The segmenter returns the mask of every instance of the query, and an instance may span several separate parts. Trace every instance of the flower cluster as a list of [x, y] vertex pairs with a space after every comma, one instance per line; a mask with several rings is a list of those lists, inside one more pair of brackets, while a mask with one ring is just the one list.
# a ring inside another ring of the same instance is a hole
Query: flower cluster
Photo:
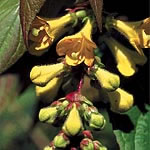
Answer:
[[[80, 149], [83, 150], [107, 150], [107, 148], [102, 145], [99, 141], [95, 140], [93, 140], [93, 138], [92, 134], [89, 130], [85, 130], [81, 133], [80, 137], [81, 135], [82, 139], [79, 145]], [[57, 135], [56, 135], [54, 139], [49, 145], [44, 148], [44, 150], [55, 150], [57, 148], [66, 148], [70, 143], [70, 141], [66, 134], [62, 131]], [[77, 148], [76, 147], [72, 147], [69, 149], [73, 150], [77, 150]]]
[[[56, 46], [56, 53], [63, 58], [61, 62], [53, 64], [33, 67], [30, 74], [31, 81], [36, 85], [36, 94], [44, 99], [48, 99], [49, 102], [53, 102], [49, 106], [41, 109], [39, 113], [39, 120], [50, 124], [60, 126], [61, 130], [54, 138], [50, 145], [46, 146], [43, 150], [54, 150], [58, 148], [75, 150], [79, 149], [84, 150], [106, 150], [107, 148], [102, 145], [99, 141], [94, 140], [91, 131], [94, 130], [102, 130], [105, 126], [106, 122], [104, 117], [94, 105], [92, 101], [82, 94], [83, 76], [86, 75], [92, 80], [99, 81], [94, 84], [99, 84], [98, 88], [103, 89], [107, 96], [112, 111], [119, 113], [125, 112], [131, 108], [134, 102], [133, 95], [124, 90], [120, 86], [120, 78], [116, 73], [108, 71], [102, 62], [99, 47], [92, 39], [92, 34], [94, 29], [95, 21], [94, 17], [91, 17], [86, 11], [82, 10], [77, 12], [69, 13], [59, 18], [52, 19], [36, 17], [31, 26], [31, 31], [29, 35], [30, 43], [29, 51], [33, 54], [40, 55], [47, 51], [53, 42], [75, 25], [78, 25], [77, 20], [80, 20], [83, 25], [82, 29], [78, 32], [72, 35], [66, 36], [59, 41]], [[122, 75], [126, 77], [134, 75], [138, 70], [137, 65], [143, 65], [146, 63], [147, 59], [142, 50], [142, 48], [150, 48], [150, 34], [149, 36], [150, 17], [142, 21], [134, 22], [126, 22], [107, 16], [104, 22], [107, 34], [101, 35], [100, 37], [100, 41], [106, 44], [114, 56], [117, 68]], [[53, 101], [62, 85], [67, 80], [74, 78], [76, 73], [80, 81], [78, 88], [66, 94], [63, 98], [59, 98], [57, 101]], [[111, 34], [113, 28], [123, 34], [137, 51], [137, 52], [126, 47], [117, 41]], [[72, 140], [75, 137], [79, 137], [79, 143], [74, 147]]]
[[[88, 129], [93, 130], [102, 130], [105, 126], [106, 122], [102, 114], [99, 113], [96, 107], [93, 106], [92, 102], [88, 100], [85, 96], [81, 95], [80, 91], [77, 91], [70, 93], [65, 97], [53, 102], [50, 106], [41, 109], [39, 115], [39, 120], [43, 122], [49, 123], [53, 125], [57, 124], [58, 125], [62, 126], [62, 130], [59, 134], [55, 136], [54, 140], [52, 142], [55, 148], [65, 148], [72, 142], [68, 139], [74, 136], [82, 136], [83, 133], [88, 133], [84, 131]], [[80, 144], [81, 149], [85, 149], [84, 147], [89, 146], [82, 142], [88, 140], [90, 145], [92, 144], [94, 147], [94, 143], [91, 140], [86, 137], [86, 139], [83, 139]], [[87, 137], [93, 137], [91, 136], [93, 135], [89, 136]], [[93, 150], [97, 150], [96, 148]]]

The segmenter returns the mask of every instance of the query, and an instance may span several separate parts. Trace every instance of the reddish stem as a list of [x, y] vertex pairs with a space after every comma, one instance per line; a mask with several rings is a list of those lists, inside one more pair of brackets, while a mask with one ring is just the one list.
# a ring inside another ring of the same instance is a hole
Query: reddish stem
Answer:
[[79, 83], [78, 90], [77, 90], [80, 94], [81, 89], [83, 85], [83, 79], [81, 79]]
[[73, 8], [68, 8], [64, 10], [69, 11], [69, 13], [73, 13], [77, 11], [77, 10], [81, 10], [86, 8], [84, 7], [77, 7], [75, 8], [71, 9]]

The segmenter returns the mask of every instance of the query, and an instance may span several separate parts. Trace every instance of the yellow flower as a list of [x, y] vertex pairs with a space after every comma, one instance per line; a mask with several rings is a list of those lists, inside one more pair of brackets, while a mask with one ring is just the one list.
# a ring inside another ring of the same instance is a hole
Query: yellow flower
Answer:
[[133, 95], [128, 93], [128, 92], [125, 91], [120, 88], [116, 89], [118, 90], [112, 92], [108, 92], [108, 94], [111, 106], [111, 110], [115, 112], [124, 112], [128, 110], [132, 107], [134, 100]]
[[141, 29], [143, 29], [146, 34], [150, 35], [150, 17], [148, 18], [147, 18], [143, 20], [143, 24], [141, 25]]
[[106, 89], [108, 91], [113, 91], [115, 90], [119, 87], [120, 83], [120, 79], [118, 75], [111, 73], [108, 71], [104, 69], [100, 68], [98, 68], [95, 73], [95, 75], [100, 84], [102, 88]]
[[63, 81], [61, 77], [56, 77], [54, 78], [45, 85], [44, 87], [40, 86], [36, 86], [36, 95], [39, 96], [44, 97], [44, 99], [48, 100], [48, 102], [52, 101], [57, 95], [57, 93], [62, 82]]
[[146, 18], [146, 19], [141, 21], [131, 22], [123, 21], [108, 17], [106, 20], [106, 28], [108, 29], [113, 28], [117, 30], [125, 36], [136, 50], [142, 55], [144, 55], [143, 50], [142, 52], [142, 48], [150, 48], [150, 35], [147, 34], [150, 32], [150, 31], [148, 31], [150, 27], [149, 28], [150, 24], [150, 18]]
[[83, 126], [81, 120], [80, 115], [77, 109], [75, 104], [74, 103], [73, 107], [70, 112], [62, 128], [65, 133], [70, 136], [74, 136], [80, 132], [82, 130]]
[[47, 146], [42, 150], [54, 150], [52, 147], [48, 146]]
[[33, 22], [31, 26], [31, 31], [29, 35], [29, 40], [31, 40], [31, 43], [29, 48], [29, 52], [36, 55], [40, 55], [44, 53], [47, 49], [53, 42], [55, 40], [67, 31], [68, 31], [68, 27], [65, 26], [69, 24], [69, 23], [73, 23], [75, 19], [75, 17], [74, 16], [70, 14], [66, 14], [66, 15], [59, 18], [52, 19], [42, 18], [37, 16]]
[[142, 56], [140, 55], [135, 51], [133, 51], [127, 48], [121, 44], [113, 38], [110, 37], [106, 38], [104, 36], [104, 40], [108, 46], [112, 53], [116, 61], [117, 65], [117, 67], [120, 73], [123, 75], [129, 77], [127, 76], [132, 76], [138, 69], [137, 70], [136, 64], [140, 65], [144, 65], [145, 64], [147, 60], [146, 56]]
[[34, 84], [35, 83], [37, 85], [41, 86], [45, 86], [48, 82], [59, 75], [66, 70], [66, 65], [63, 64], [63, 63], [59, 63], [57, 64], [49, 65], [41, 66], [37, 66], [33, 67], [30, 73], [30, 78]]
[[75, 66], [83, 62], [88, 66], [92, 66], [93, 64], [94, 58], [94, 54], [93, 52], [96, 47], [96, 45], [91, 39], [92, 27], [92, 23], [89, 18], [84, 26], [79, 32], [74, 35], [68, 36], [59, 41], [59, 43], [57, 45], [56, 50], [59, 56], [61, 56], [65, 55], [66, 62], [68, 65]]

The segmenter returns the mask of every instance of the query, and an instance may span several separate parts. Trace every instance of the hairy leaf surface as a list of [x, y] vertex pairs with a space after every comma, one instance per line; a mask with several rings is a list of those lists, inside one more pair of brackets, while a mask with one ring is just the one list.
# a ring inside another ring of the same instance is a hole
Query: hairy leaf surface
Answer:
[[19, 0], [0, 0], [0, 39], [0, 73], [4, 71], [17, 61], [23, 54], [25, 51], [24, 42], [23, 42], [21, 26], [20, 27], [19, 9]]

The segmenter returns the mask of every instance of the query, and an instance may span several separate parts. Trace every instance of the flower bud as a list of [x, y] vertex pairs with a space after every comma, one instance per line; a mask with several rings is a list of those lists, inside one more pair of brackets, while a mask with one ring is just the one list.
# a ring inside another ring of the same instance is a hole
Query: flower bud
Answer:
[[65, 117], [68, 113], [68, 110], [65, 108], [68, 106], [69, 102], [64, 98], [60, 98], [59, 100], [53, 102], [53, 104], [52, 102], [50, 106], [52, 107], [56, 107], [57, 110], [59, 115], [58, 116], [59, 118], [64, 116], [65, 114]]
[[62, 128], [65, 133], [69, 136], [74, 136], [79, 133], [82, 129], [83, 127], [79, 112], [78, 111], [75, 104], [74, 103], [73, 107], [70, 112], [69, 115], [68, 115], [66, 120]]
[[49, 65], [41, 66], [37, 66], [33, 67], [30, 73], [30, 77], [33, 83], [35, 83], [35, 84], [40, 86], [44, 86], [51, 80], [55, 77], [59, 75], [63, 72], [65, 71], [65, 65], [63, 63], [59, 63], [57, 64]]
[[109, 72], [109, 71], [106, 70], [101, 68], [98, 68], [95, 73], [95, 75], [99, 82], [102, 88], [106, 89], [108, 91], [112, 91], [116, 90], [119, 86], [120, 84], [120, 80], [119, 76]]
[[88, 109], [89, 105], [88, 107], [88, 104], [84, 103], [82, 104], [82, 108], [84, 111]]
[[70, 150], [77, 150], [77, 148], [73, 147], [72, 146]]
[[56, 108], [57, 107], [45, 107], [47, 108], [42, 108], [39, 113], [39, 120], [43, 122], [51, 123], [55, 123], [54, 122], [57, 116], [58, 112]]
[[57, 106], [57, 108], [59, 112], [59, 117], [62, 117], [67, 115], [68, 114], [68, 110], [65, 108], [68, 106], [69, 102], [67, 100], [63, 100], [65, 101], [61, 102], [61, 105]]
[[87, 104], [83, 103], [81, 106], [81, 111], [83, 114], [83, 116], [85, 120], [89, 120], [89, 114], [88, 110], [89, 106]]
[[89, 125], [91, 128], [100, 130], [104, 128], [106, 123], [105, 118], [99, 113], [93, 113], [92, 112], [91, 117], [89, 121]]
[[43, 150], [55, 150], [55, 148], [50, 146], [46, 146]]
[[[98, 109], [97, 111], [96, 107], [92, 106], [90, 108], [87, 104], [87, 107], [86, 104], [83, 104], [82, 107], [84, 106], [83, 111], [84, 111], [83, 115], [85, 120], [89, 122], [90, 118], [91, 118], [91, 114], [94, 113], [98, 113]], [[85, 108], [85, 106], [86, 106], [86, 107]]]
[[75, 13], [75, 14], [77, 17], [82, 19], [87, 16], [87, 12], [84, 10], [80, 10]]
[[108, 94], [111, 106], [111, 110], [115, 112], [120, 112], [118, 113], [124, 112], [128, 110], [132, 107], [134, 100], [133, 95], [132, 95], [125, 91], [120, 88], [119, 87], [116, 91], [112, 92], [108, 92]]
[[93, 139], [93, 138], [92, 134], [90, 130], [85, 130], [81, 133], [83, 134], [85, 138]]
[[94, 150], [94, 145], [92, 140], [87, 138], [85, 138], [81, 141], [80, 146], [81, 150]]
[[54, 142], [54, 146], [57, 148], [66, 148], [66, 146], [70, 144], [70, 142], [67, 136], [62, 132], [63, 133], [61, 133], [56, 136], [55, 137], [53, 141]]
[[94, 146], [94, 150], [107, 150], [107, 148], [102, 145], [99, 141], [93, 141]]

